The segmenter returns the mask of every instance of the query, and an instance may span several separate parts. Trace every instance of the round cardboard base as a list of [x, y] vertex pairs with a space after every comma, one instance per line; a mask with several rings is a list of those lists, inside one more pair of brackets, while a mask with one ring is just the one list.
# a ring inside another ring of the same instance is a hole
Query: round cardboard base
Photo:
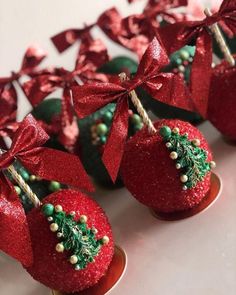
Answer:
[[[101, 278], [101, 280], [95, 285], [94, 286], [80, 292], [73, 293], [73, 295], [104, 295], [109, 293], [119, 282], [123, 276], [125, 272], [127, 264], [127, 258], [126, 254], [123, 249], [116, 245], [113, 259], [105, 276]], [[57, 291], [52, 290], [52, 295], [70, 295], [68, 294]]]
[[168, 213], [159, 212], [154, 210], [155, 209], [150, 208], [152, 215], [158, 219], [169, 221], [174, 221], [183, 219], [191, 217], [197, 214], [206, 210], [211, 206], [214, 204], [214, 203], [218, 198], [222, 189], [222, 184], [221, 180], [219, 176], [213, 173], [212, 172], [211, 181], [211, 187], [209, 191], [203, 200], [196, 206], [188, 210], [179, 211]]

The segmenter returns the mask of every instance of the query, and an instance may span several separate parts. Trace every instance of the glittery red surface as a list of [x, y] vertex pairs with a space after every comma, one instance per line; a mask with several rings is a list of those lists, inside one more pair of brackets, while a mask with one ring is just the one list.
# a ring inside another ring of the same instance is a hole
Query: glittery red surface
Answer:
[[[205, 177], [203, 181], [198, 183], [196, 187], [185, 191], [182, 188], [182, 184], [180, 180], [181, 171], [175, 168], [175, 161], [171, 160], [169, 156], [169, 152], [159, 133], [150, 137], [149, 134], [146, 127], [134, 135], [128, 142], [126, 146], [121, 167], [121, 175], [125, 185], [135, 198], [147, 206], [162, 212], [171, 212], [188, 209], [194, 207], [203, 199], [210, 187], [210, 173]], [[178, 120], [161, 120], [154, 123], [157, 130], [164, 125], [167, 125], [171, 128], [178, 127], [180, 130], [180, 134], [188, 133], [190, 141], [195, 138], [200, 139], [201, 143], [200, 147], [208, 151], [208, 160], [213, 159], [207, 143], [200, 131], [189, 123]]]
[[[26, 266], [29, 266], [32, 262], [32, 252], [29, 232], [26, 217], [22, 205], [18, 196], [14, 190], [13, 186], [7, 178], [5, 178], [3, 174], [0, 174], [0, 250], [3, 251], [12, 257], [16, 259]], [[7, 186], [4, 186], [5, 182], [7, 182]]]
[[210, 92], [208, 104], [208, 118], [215, 127], [224, 135], [232, 140], [236, 140], [236, 118], [235, 105], [236, 83], [236, 67], [230, 67], [224, 62], [218, 66], [213, 69], [212, 81], [211, 82]]
[[58, 253], [55, 251], [55, 247], [58, 242], [58, 240], [55, 233], [51, 232], [49, 228], [49, 223], [40, 211], [40, 209], [34, 209], [27, 215], [31, 235], [34, 259], [34, 264], [26, 270], [33, 276], [33, 278], [53, 289], [68, 293], [82, 290], [96, 284], [98, 281], [106, 272], [112, 259], [114, 251], [114, 246], [111, 228], [107, 218], [103, 211], [94, 200], [83, 194], [81, 192], [69, 190], [63, 190], [50, 195], [42, 203], [50, 203], [54, 205], [60, 204], [65, 212], [76, 211], [76, 219], [82, 214], [88, 216], [88, 227], [95, 226], [98, 231], [97, 238], [100, 238], [106, 235], [110, 238], [110, 242], [106, 245], [102, 246], [101, 250], [95, 260], [95, 262], [89, 264], [86, 269], [78, 271], [74, 270], [73, 266], [68, 261], [68, 252]]

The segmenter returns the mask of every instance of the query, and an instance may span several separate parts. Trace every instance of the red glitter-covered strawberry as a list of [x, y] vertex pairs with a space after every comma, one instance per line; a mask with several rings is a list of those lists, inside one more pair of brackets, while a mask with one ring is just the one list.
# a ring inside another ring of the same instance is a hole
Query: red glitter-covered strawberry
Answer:
[[112, 233], [110, 225], [105, 214], [95, 201], [78, 191], [68, 190], [62, 190], [52, 194], [43, 200], [43, 206], [32, 210], [27, 216], [31, 236], [34, 259], [33, 265], [26, 270], [38, 281], [53, 289], [68, 293], [81, 291], [96, 284], [106, 272], [113, 258], [114, 248]]
[[223, 61], [220, 65], [216, 66], [212, 71], [212, 77], [208, 105], [208, 112], [207, 116], [210, 121], [223, 135], [232, 140], [236, 141], [236, 119], [235, 104], [236, 82], [236, 67], [230, 67], [226, 61]]
[[137, 200], [158, 212], [169, 213], [190, 209], [200, 203], [210, 189], [211, 168], [216, 165], [212, 160], [212, 155], [206, 140], [197, 128], [194, 127], [189, 123], [178, 120], [161, 120], [154, 123], [157, 132], [151, 136], [147, 128], [144, 128], [133, 136], [127, 143], [124, 154], [121, 167], [121, 174], [125, 185]]

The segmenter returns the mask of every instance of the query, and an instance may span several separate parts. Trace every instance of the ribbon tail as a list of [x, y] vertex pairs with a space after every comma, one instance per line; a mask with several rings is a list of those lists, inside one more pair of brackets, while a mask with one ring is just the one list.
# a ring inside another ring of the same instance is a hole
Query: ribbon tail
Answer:
[[74, 115], [74, 112], [72, 106], [72, 99], [70, 90], [67, 86], [63, 91], [62, 103], [61, 118], [61, 130], [59, 136], [59, 141], [71, 152], [73, 152], [75, 143], [76, 143], [79, 134], [78, 123], [77, 125], [77, 120]]
[[196, 47], [196, 51], [193, 62], [190, 80], [190, 87], [192, 99], [194, 105], [197, 111], [204, 117], [206, 117], [208, 105], [208, 100], [211, 77], [212, 57], [213, 52], [212, 51], [212, 44], [211, 37], [208, 32], [204, 30], [197, 40]]
[[124, 147], [128, 132], [128, 120], [129, 116], [128, 111], [128, 100], [122, 97], [118, 102], [115, 113], [108, 140], [105, 146], [103, 155], [102, 160], [113, 182], [116, 180], [118, 173], [124, 150]]
[[61, 183], [84, 189], [90, 192], [94, 192], [94, 188], [91, 182], [89, 177], [86, 172], [78, 157], [72, 154], [53, 149], [47, 148], [39, 148], [32, 151], [32, 157], [29, 153], [22, 157], [18, 156], [18, 158], [24, 167], [34, 174], [41, 177], [42, 179], [51, 180], [51, 181], [55, 180]]
[[51, 40], [56, 48], [57, 48], [58, 52], [61, 53], [63, 52], [75, 43], [75, 42], [79, 39], [75, 38], [75, 31], [77, 30], [71, 29], [67, 30], [66, 30], [52, 37], [51, 36]]
[[33, 256], [29, 231], [26, 216], [23, 208], [18, 196], [16, 195], [15, 190], [13, 186], [7, 178], [1, 172], [0, 177], [0, 249], [12, 257], [16, 259], [21, 262], [24, 266], [29, 267], [33, 262]]
[[49, 89], [45, 91], [42, 91], [41, 89], [43, 85], [46, 81], [46, 78], [44, 82], [42, 78], [41, 80], [41, 77], [36, 77], [26, 82], [22, 85], [22, 90], [23, 88], [24, 93], [33, 107], [34, 107], [43, 101], [52, 91], [52, 89]]
[[72, 99], [70, 91], [71, 90], [67, 87], [65, 87], [63, 91], [62, 102], [62, 115], [61, 113], [62, 119], [62, 124], [66, 124], [65, 125], [69, 123], [71, 124], [73, 120], [74, 110], [73, 112], [72, 103]]

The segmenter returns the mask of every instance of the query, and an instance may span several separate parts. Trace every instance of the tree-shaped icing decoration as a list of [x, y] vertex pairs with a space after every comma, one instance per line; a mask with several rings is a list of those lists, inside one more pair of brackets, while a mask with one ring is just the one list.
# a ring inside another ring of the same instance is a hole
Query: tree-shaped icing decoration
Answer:
[[207, 162], [207, 152], [200, 147], [200, 140], [196, 139], [192, 140], [193, 141], [188, 140], [188, 134], [180, 135], [179, 128], [176, 127], [171, 130], [169, 126], [163, 126], [160, 130], [160, 134], [165, 142], [166, 142], [166, 146], [170, 152], [170, 157], [172, 160], [176, 160], [176, 169], [181, 169], [181, 173], [180, 180], [183, 184], [183, 189], [185, 190], [190, 189], [196, 186], [198, 182], [202, 181], [206, 175], [210, 170], [216, 166], [215, 161]]
[[55, 207], [51, 204], [45, 204], [42, 208], [42, 212], [47, 218], [50, 223], [50, 230], [56, 233], [57, 231], [57, 236], [60, 241], [55, 247], [55, 250], [60, 253], [64, 252], [64, 250], [69, 251], [71, 255], [69, 258], [70, 263], [74, 266], [75, 270], [85, 269], [89, 262], [90, 263], [94, 261], [94, 257], [98, 255], [102, 245], [109, 243], [109, 238], [106, 236], [100, 239], [96, 239], [97, 229], [93, 227], [90, 230], [87, 226], [87, 216], [81, 214], [78, 222], [75, 219], [76, 212], [65, 213], [61, 205], [56, 205]]

